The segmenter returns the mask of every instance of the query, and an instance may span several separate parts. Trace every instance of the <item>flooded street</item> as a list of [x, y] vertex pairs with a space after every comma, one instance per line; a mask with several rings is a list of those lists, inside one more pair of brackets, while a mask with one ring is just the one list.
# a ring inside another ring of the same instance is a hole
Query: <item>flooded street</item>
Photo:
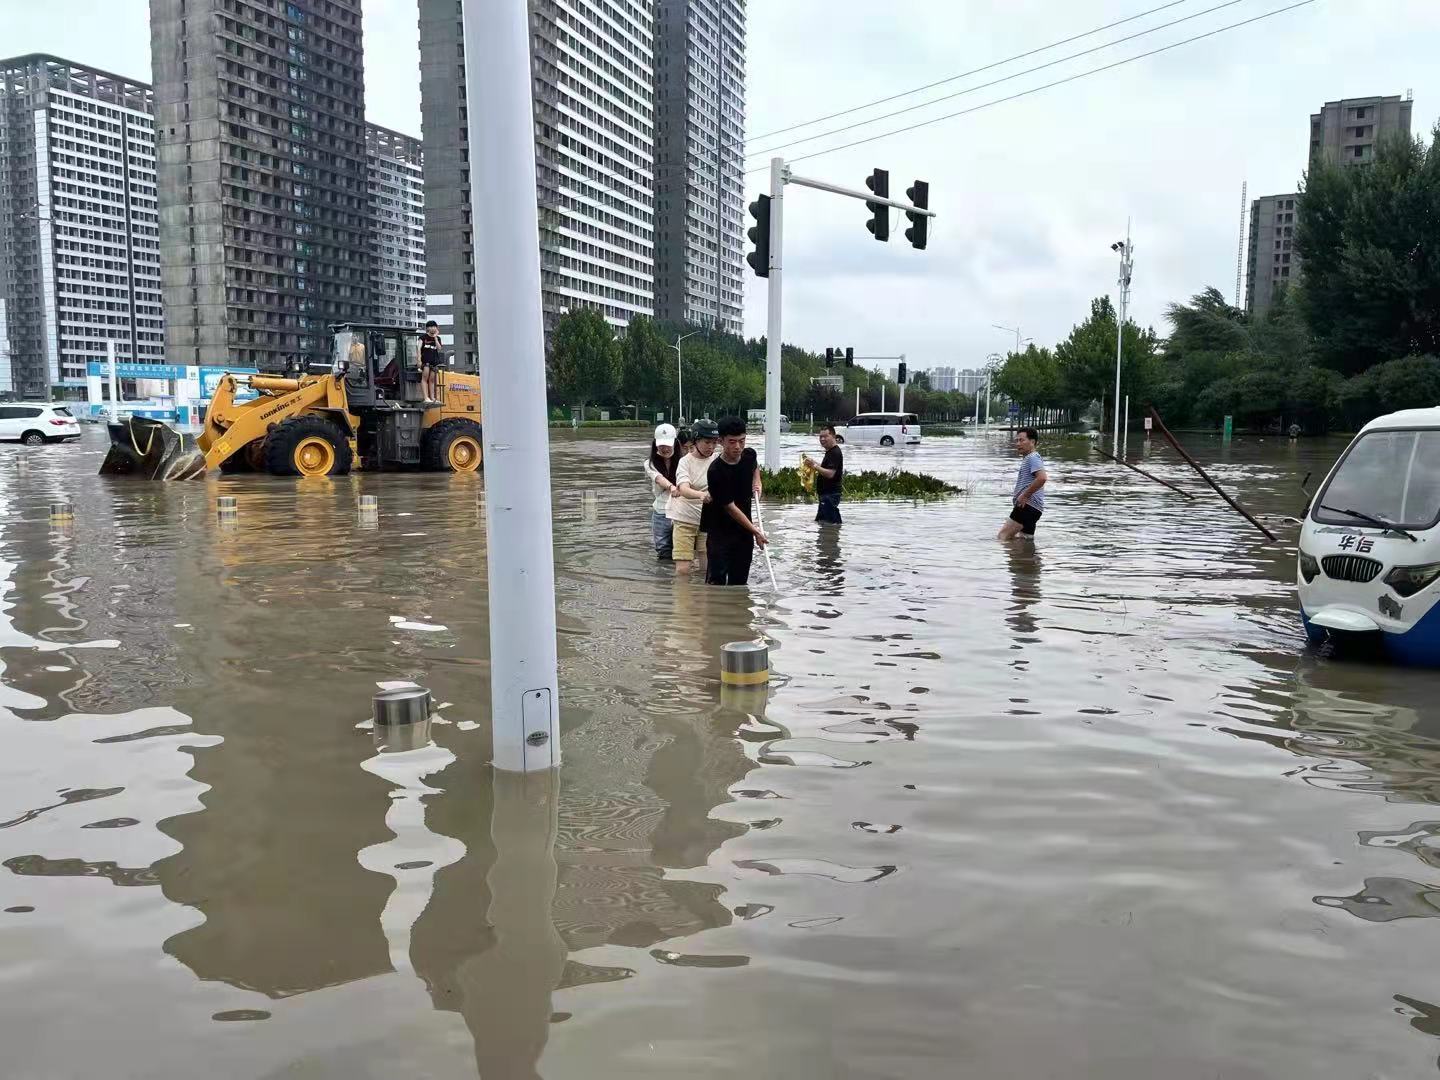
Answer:
[[[845, 503], [842, 529], [819, 531], [812, 506], [767, 504], [778, 594], [757, 559], [750, 591], [677, 583], [650, 551], [643, 436], [555, 434], [553, 466], [564, 764], [557, 777], [491, 776], [483, 478], [378, 475], [298, 482], [243, 475], [170, 485], [96, 477], [105, 437], [93, 428], [78, 446], [0, 447], [0, 1033], [5, 1080], [82, 1077], [787, 1078], [1406, 1078], [1435, 1074], [1440, 1044], [1440, 674], [1330, 661], [1305, 650], [1294, 598], [1295, 526], [1273, 547], [1163, 448], [1143, 466], [1197, 494], [1193, 503], [1093, 455], [1084, 439], [1043, 440], [1053, 479], [1037, 544], [997, 545], [1017, 462], [1005, 438], [932, 438], [910, 451], [851, 449], [847, 469], [903, 467], [942, 476], [969, 492], [938, 504]], [[1295, 515], [1344, 441], [1185, 440], [1218, 480], [1258, 514]], [[364, 728], [378, 682], [427, 685], [442, 708], [432, 749], [381, 756]], [[717, 656], [725, 641], [768, 637], [775, 678], [766, 697], [720, 691]], [[75, 502], [73, 525], [51, 525], [47, 504], [63, 493]], [[379, 524], [357, 520], [359, 493], [379, 496]], [[216, 519], [219, 493], [238, 497], [235, 523]], [[789, 464], [810, 439], [785, 436]]]

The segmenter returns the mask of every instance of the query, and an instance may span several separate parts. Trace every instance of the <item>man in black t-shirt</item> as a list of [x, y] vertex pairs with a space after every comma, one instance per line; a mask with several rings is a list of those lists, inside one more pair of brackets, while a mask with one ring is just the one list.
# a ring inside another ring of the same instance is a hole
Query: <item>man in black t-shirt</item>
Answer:
[[746, 448], [746, 423], [738, 417], [726, 417], [718, 423], [722, 449], [708, 469], [708, 490], [710, 497], [707, 542], [708, 556], [707, 583], [719, 585], [746, 585], [756, 542], [764, 547], [769, 540], [752, 521], [753, 501], [763, 493], [756, 451]]
[[833, 425], [824, 425], [819, 432], [819, 441], [825, 453], [821, 463], [817, 467], [806, 455], [804, 459], [816, 469], [816, 490], [818, 501], [816, 521], [838, 525], [842, 523], [839, 506], [842, 497], [844, 468], [842, 452], [838, 444], [838, 438]]

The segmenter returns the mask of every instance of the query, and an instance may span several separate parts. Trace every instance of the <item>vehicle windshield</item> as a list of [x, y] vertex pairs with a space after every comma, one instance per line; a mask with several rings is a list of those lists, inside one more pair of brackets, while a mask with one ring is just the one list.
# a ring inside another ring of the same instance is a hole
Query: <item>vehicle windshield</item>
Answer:
[[1428, 529], [1440, 521], [1440, 430], [1393, 430], [1369, 432], [1357, 439], [1315, 502], [1314, 520], [1321, 523], [1359, 525], [1365, 522], [1341, 511], [1353, 511], [1409, 529]]

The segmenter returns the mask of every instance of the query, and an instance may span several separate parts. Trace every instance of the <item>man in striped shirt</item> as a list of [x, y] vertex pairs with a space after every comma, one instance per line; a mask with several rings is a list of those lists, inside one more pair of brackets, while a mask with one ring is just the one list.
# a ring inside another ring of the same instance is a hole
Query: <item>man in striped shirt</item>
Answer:
[[996, 539], [1009, 541], [1022, 534], [1033, 539], [1045, 505], [1044, 489], [1048, 476], [1042, 457], [1037, 451], [1038, 433], [1035, 428], [1022, 428], [1017, 432], [1014, 446], [1022, 458], [1014, 490], [1014, 505], [1008, 520], [1003, 525]]

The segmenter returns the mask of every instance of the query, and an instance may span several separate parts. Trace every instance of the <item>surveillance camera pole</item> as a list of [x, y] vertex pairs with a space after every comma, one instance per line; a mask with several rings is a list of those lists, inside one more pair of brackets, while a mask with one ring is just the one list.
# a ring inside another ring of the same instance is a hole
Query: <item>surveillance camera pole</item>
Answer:
[[478, 365], [484, 399], [485, 510], [487, 551], [491, 699], [494, 767], [507, 772], [542, 771], [560, 764], [554, 568], [538, 229], [528, 6], [513, 1], [464, 4], [463, 16], [468, 102], [472, 222], [477, 242], [474, 257]]
[[1127, 233], [1125, 243], [1114, 246], [1120, 255], [1120, 268], [1118, 281], [1119, 291], [1116, 362], [1115, 395], [1113, 402], [1114, 419], [1113, 423], [1112, 454], [1118, 457], [1120, 453], [1120, 404], [1121, 370], [1123, 347], [1123, 330], [1127, 314], [1131, 277], [1133, 266], [1133, 244], [1131, 240], [1131, 222], [1127, 218]]

